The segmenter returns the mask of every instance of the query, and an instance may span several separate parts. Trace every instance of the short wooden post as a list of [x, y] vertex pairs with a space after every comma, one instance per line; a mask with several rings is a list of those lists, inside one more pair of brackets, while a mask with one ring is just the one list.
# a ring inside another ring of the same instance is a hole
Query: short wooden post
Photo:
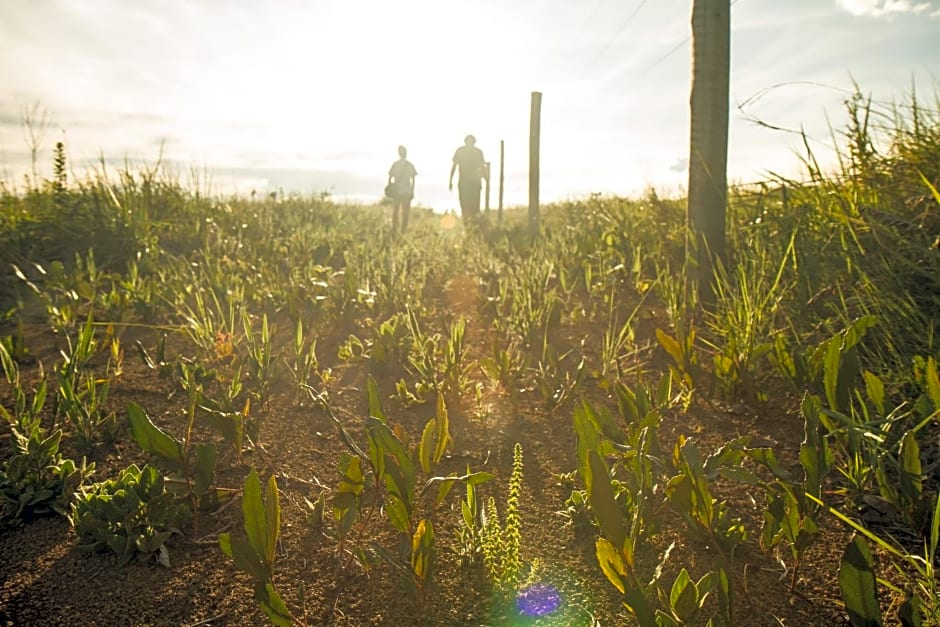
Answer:
[[533, 238], [537, 236], [539, 227], [539, 181], [540, 177], [539, 164], [540, 142], [540, 128], [541, 92], [531, 92], [529, 153], [529, 224], [530, 234]]
[[504, 182], [504, 140], [500, 140], [500, 151], [499, 174], [498, 203], [498, 218], [501, 222], [503, 215]]
[[491, 165], [488, 161], [484, 163], [485, 173], [485, 211], [489, 213], [490, 207], [490, 191], [491, 187], [490, 178]]

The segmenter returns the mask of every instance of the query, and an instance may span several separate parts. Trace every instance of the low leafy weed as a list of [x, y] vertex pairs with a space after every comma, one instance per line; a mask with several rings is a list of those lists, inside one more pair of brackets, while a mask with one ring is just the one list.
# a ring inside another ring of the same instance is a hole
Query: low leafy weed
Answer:
[[149, 465], [139, 468], [133, 464], [121, 472], [117, 478], [92, 485], [82, 490], [73, 503], [69, 518], [79, 539], [78, 547], [83, 552], [96, 552], [109, 550], [116, 554], [120, 563], [125, 564], [133, 559], [146, 561], [155, 556], [168, 566], [168, 553], [164, 544], [174, 534], [179, 533], [179, 526], [189, 515], [188, 507], [166, 488], [164, 476], [154, 467]]
[[252, 578], [255, 599], [273, 624], [283, 627], [292, 627], [296, 620], [276, 590], [274, 583], [274, 572], [276, 553], [280, 532], [280, 502], [278, 486], [274, 474], [269, 477], [265, 493], [262, 494], [261, 482], [256, 470], [252, 469], [245, 481], [242, 496], [243, 534], [223, 533], [219, 535], [219, 545], [222, 552], [233, 561], [238, 569], [246, 573]]

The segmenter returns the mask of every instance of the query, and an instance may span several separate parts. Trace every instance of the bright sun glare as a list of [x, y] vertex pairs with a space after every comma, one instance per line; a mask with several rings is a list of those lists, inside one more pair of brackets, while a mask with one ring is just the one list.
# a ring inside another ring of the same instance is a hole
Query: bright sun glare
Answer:
[[[519, 114], [507, 116], [507, 108], [497, 95], [522, 90], [510, 84], [519, 64], [520, 49], [524, 42], [519, 32], [509, 33], [499, 15], [474, 10], [470, 4], [456, 11], [451, 4], [428, 1], [403, 13], [395, 3], [369, 3], [367, 14], [356, 16], [353, 4], [332, 2], [327, 9], [312, 4], [296, 5], [292, 14], [258, 18], [278, 20], [267, 32], [276, 27], [281, 34], [277, 41], [264, 40], [244, 47], [235, 45], [222, 67], [211, 68], [213, 83], [222, 86], [222, 94], [209, 90], [203, 106], [210, 116], [223, 99], [225, 117], [247, 122], [244, 132], [257, 138], [272, 154], [288, 156], [290, 166], [347, 169], [352, 166], [373, 170], [394, 159], [395, 146], [404, 142], [415, 159], [434, 160], [418, 170], [444, 182], [450, 156], [467, 132], [476, 134], [485, 148], [498, 145], [498, 140], [526, 123], [524, 101]], [[308, 162], [305, 155], [317, 153], [316, 145], [342, 146], [353, 144], [374, 146], [374, 153], [323, 156], [321, 162]], [[233, 27], [237, 32], [233, 38], [244, 38], [249, 27], [243, 20]], [[342, 30], [318, 24], [355, 24], [354, 30]], [[360, 97], [363, 92], [373, 94], [371, 98]]]

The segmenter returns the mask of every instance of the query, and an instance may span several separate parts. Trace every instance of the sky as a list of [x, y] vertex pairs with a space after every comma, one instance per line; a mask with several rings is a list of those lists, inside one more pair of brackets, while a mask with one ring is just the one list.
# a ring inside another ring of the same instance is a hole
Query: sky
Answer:
[[[637, 196], [652, 188], [662, 195], [684, 194], [688, 162], [691, 0], [240, 0], [1, 0], [0, 15], [0, 182], [21, 187], [32, 162], [24, 114], [31, 111], [41, 176], [49, 176], [55, 142], [64, 141], [72, 170], [79, 176], [102, 159], [111, 167], [153, 165], [158, 160], [183, 183], [214, 193], [328, 192], [338, 199], [367, 202], [379, 199], [399, 144], [404, 144], [418, 172], [415, 203], [445, 211], [457, 205], [456, 193], [446, 189], [453, 152], [471, 132], [492, 165], [495, 207], [500, 139], [505, 144], [505, 205], [526, 205], [530, 100], [533, 90], [541, 93], [541, 199], [550, 202], [598, 193]], [[732, 182], [755, 182], [778, 174], [798, 179], [802, 173], [803, 130], [816, 157], [825, 165], [834, 163], [832, 146], [846, 122], [844, 102], [856, 85], [883, 111], [904, 103], [913, 86], [930, 105], [940, 102], [940, 0], [735, 0], [732, 5], [729, 177]]]

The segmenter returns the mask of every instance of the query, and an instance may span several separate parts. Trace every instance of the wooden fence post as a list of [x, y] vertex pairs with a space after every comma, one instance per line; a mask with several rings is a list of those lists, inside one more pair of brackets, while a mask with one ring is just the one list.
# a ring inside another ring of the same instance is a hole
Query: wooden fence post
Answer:
[[533, 239], [537, 236], [539, 227], [539, 180], [540, 128], [541, 92], [531, 92], [529, 153], [529, 230]]
[[490, 177], [491, 165], [489, 161], [484, 163], [485, 173], [485, 211], [488, 212], [490, 211], [490, 192], [491, 186]]
[[503, 215], [504, 182], [504, 140], [500, 140], [500, 154], [498, 200], [498, 218], [501, 222]]

